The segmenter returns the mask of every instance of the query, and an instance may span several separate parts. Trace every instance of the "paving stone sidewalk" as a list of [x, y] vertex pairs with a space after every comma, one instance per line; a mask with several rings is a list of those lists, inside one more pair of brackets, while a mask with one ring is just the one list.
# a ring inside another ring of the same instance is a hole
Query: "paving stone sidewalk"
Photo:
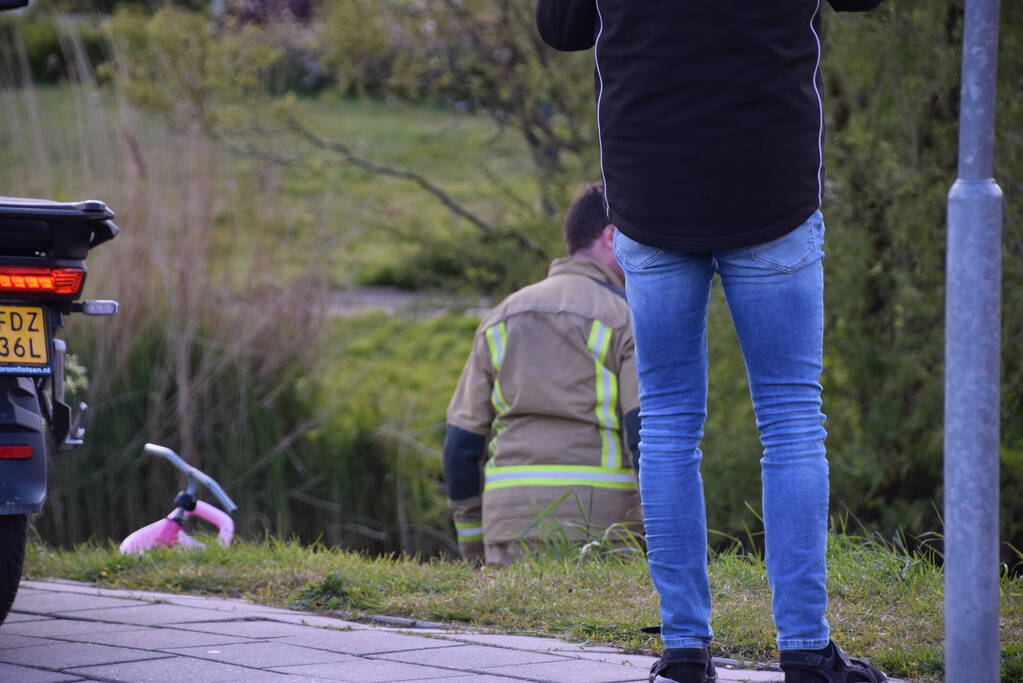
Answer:
[[[400, 621], [387, 625], [359, 623], [301, 612], [265, 607], [242, 601], [137, 591], [107, 590], [86, 583], [24, 581], [8, 620], [0, 628], [0, 682], [29, 683], [91, 681], [200, 683], [237, 681], [297, 683], [301, 681], [430, 681], [481, 682], [538, 681], [600, 683], [646, 681], [653, 657], [626, 654], [611, 648], [536, 637], [492, 634]], [[783, 681], [779, 672], [737, 670], [723, 660], [719, 664], [719, 681]]]

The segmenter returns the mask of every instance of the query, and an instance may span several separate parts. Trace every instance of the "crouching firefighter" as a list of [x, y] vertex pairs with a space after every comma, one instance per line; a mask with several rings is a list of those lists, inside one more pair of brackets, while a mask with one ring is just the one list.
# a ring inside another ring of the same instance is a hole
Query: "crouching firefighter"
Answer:
[[473, 348], [447, 412], [444, 467], [462, 557], [502, 565], [553, 539], [577, 540], [617, 536], [618, 543], [629, 543], [642, 532], [642, 515], [637, 488], [639, 426], [638, 393], [629, 310], [622, 287], [624, 276], [613, 254], [614, 226], [608, 224], [601, 184], [586, 187], [567, 212], [563, 231], [569, 256], [553, 261], [547, 278], [512, 294], [486, 316], [476, 333]]

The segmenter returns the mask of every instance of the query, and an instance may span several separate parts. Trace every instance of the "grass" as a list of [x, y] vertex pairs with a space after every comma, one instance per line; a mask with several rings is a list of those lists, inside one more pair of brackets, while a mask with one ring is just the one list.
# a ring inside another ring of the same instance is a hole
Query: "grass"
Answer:
[[[94, 582], [104, 586], [241, 597], [265, 604], [352, 617], [369, 614], [399, 616], [477, 626], [499, 631], [546, 635], [611, 644], [637, 653], [659, 650], [658, 637], [641, 633], [640, 628], [658, 623], [657, 601], [642, 558], [594, 555], [585, 561], [564, 553], [535, 556], [508, 568], [476, 568], [463, 562], [402, 557], [371, 557], [322, 546], [270, 541], [263, 543], [242, 542], [230, 548], [211, 547], [195, 551], [160, 550], [141, 557], [122, 557], [112, 545], [84, 545], [70, 551], [31, 547], [25, 573], [35, 579], [54, 577]], [[870, 658], [890, 674], [919, 681], [939, 681], [942, 674], [942, 572], [929, 556], [901, 552], [873, 539], [833, 535], [829, 550], [831, 602], [829, 616], [835, 638], [850, 652]], [[775, 657], [769, 590], [760, 558], [731, 550], [714, 556], [709, 567], [714, 594], [715, 654], [758, 663], [770, 663]], [[1002, 579], [1003, 681], [1020, 680], [1023, 670], [1023, 577]]]

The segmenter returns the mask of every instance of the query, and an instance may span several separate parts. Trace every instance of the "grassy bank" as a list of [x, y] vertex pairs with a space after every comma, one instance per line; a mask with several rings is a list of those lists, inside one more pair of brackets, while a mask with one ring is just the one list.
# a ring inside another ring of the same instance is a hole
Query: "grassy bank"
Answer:
[[[581, 563], [575, 554], [566, 552], [533, 558], [512, 567], [477, 569], [460, 562], [367, 556], [324, 547], [275, 542], [261, 544], [244, 542], [228, 549], [213, 546], [196, 552], [160, 551], [141, 557], [122, 557], [112, 546], [86, 545], [69, 552], [37, 546], [30, 551], [25, 572], [33, 578], [55, 577], [96, 582], [105, 586], [241, 597], [267, 604], [342, 615], [379, 614], [472, 625], [503, 631], [547, 635], [607, 643], [641, 653], [659, 649], [657, 637], [640, 633], [642, 627], [657, 623], [656, 598], [642, 558], [590, 557]], [[891, 674], [922, 681], [942, 679], [942, 573], [930, 557], [896, 551], [872, 540], [834, 535], [830, 548], [830, 619], [835, 637], [851, 652], [871, 658]], [[769, 591], [761, 559], [728, 551], [714, 556], [710, 565], [715, 606], [716, 654], [757, 662], [770, 662], [774, 657]], [[1002, 584], [1003, 681], [1019, 681], [1023, 672], [1023, 578], [1005, 579]]]

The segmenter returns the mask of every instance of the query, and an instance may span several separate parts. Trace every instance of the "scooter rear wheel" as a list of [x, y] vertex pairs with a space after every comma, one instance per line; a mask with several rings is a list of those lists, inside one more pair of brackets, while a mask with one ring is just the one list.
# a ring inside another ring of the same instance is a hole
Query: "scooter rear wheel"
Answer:
[[15, 598], [22, 573], [27, 537], [28, 515], [0, 515], [0, 625], [5, 620]]

